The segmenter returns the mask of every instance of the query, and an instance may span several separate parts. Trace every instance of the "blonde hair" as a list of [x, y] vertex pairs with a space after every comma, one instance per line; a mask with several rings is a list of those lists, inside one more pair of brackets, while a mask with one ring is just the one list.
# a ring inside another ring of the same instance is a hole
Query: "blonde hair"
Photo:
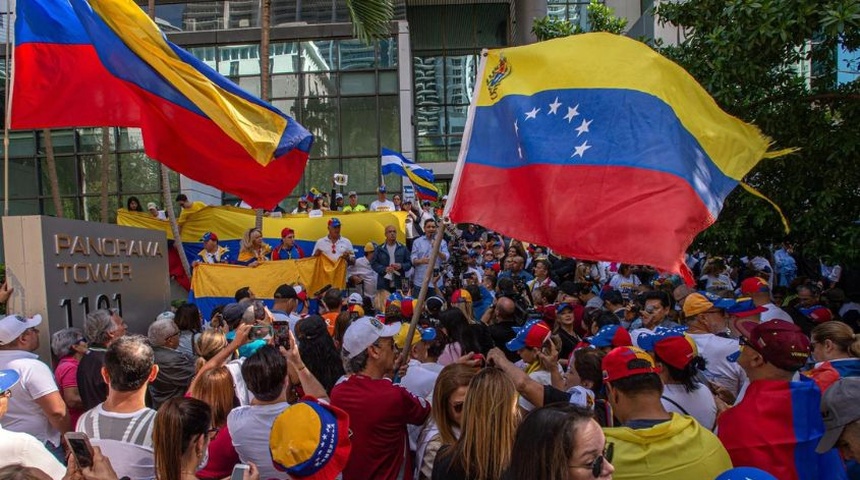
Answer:
[[444, 367], [437, 378], [433, 390], [431, 414], [438, 428], [442, 444], [449, 445], [456, 442], [456, 437], [454, 433], [454, 423], [449, 417], [448, 402], [455, 391], [461, 387], [468, 387], [470, 382], [478, 371], [475, 367], [454, 363]]
[[486, 368], [477, 374], [470, 382], [464, 405], [461, 435], [450, 451], [453, 456], [452, 465], [459, 464], [470, 478], [476, 480], [498, 480], [509, 465], [516, 431], [519, 421], [519, 413], [517, 407], [517, 391], [512, 381], [500, 370], [493, 368]]
[[473, 311], [473, 301], [466, 301], [462, 299], [456, 303], [455, 307], [462, 311], [466, 318], [470, 323], [475, 322]]
[[374, 309], [378, 312], [385, 312], [385, 305], [390, 293], [388, 290], [383, 289], [379, 289], [373, 299], [373, 305]]
[[189, 391], [189, 396], [205, 402], [211, 408], [212, 426], [221, 428], [226, 424], [227, 416], [233, 407], [234, 397], [234, 389], [232, 376], [226, 366], [221, 366], [210, 370], [203, 372]]
[[198, 357], [196, 361], [195, 370], [199, 370], [205, 363], [229, 344], [228, 343], [224, 334], [216, 329], [211, 328], [203, 331], [196, 339], [196, 350]]
[[850, 326], [843, 322], [839, 321], [828, 321], [813, 328], [810, 336], [814, 342], [819, 343], [829, 340], [835, 344], [838, 348], [852, 357], [856, 358], [860, 357], [860, 335], [856, 335]]

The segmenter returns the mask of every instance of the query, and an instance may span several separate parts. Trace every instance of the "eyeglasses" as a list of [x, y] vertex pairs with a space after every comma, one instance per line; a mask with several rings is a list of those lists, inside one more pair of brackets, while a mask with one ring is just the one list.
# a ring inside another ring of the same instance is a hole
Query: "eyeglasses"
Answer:
[[180, 331], [177, 331], [172, 334], [166, 337], [166, 340], [168, 340], [179, 335], [180, 335]]
[[569, 468], [579, 468], [590, 469], [593, 477], [595, 478], [599, 478], [603, 470], [605, 461], [607, 463], [612, 461], [614, 450], [614, 443], [607, 443], [604, 449], [603, 454], [596, 457], [593, 462], [587, 465], [569, 465]]
[[454, 412], [458, 414], [462, 413], [464, 405], [464, 402], [458, 402], [453, 404], [452, 403], [451, 407], [454, 411]]
[[74, 345], [77, 345], [83, 343], [87, 343], [87, 342], [86, 338], [80, 338], [75, 341]]
[[210, 427], [206, 432], [207, 435], [211, 438], [215, 437], [220, 430], [220, 428], [216, 427]]

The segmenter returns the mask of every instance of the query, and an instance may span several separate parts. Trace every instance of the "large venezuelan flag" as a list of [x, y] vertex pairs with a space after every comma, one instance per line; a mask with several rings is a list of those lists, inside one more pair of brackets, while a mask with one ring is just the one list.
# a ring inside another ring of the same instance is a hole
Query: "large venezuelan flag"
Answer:
[[639, 41], [606, 33], [593, 33], [487, 52], [478, 79], [480, 86], [471, 106], [447, 211], [454, 222], [474, 222], [526, 241], [549, 246], [557, 252], [578, 258], [618, 261], [680, 271], [683, 253], [697, 234], [714, 222], [727, 195], [767, 152], [770, 141], [757, 128], [725, 113], [689, 74]]
[[166, 39], [149, 17], [131, 0], [101, 0], [91, 3], [84, 0], [18, 0], [14, 57], [11, 121], [13, 128], [24, 129], [93, 126], [141, 127], [147, 155], [194, 179], [237, 195], [254, 207], [271, 208], [290, 193], [301, 178], [314, 137], [302, 126], [272, 106], [240, 89], [233, 83]]

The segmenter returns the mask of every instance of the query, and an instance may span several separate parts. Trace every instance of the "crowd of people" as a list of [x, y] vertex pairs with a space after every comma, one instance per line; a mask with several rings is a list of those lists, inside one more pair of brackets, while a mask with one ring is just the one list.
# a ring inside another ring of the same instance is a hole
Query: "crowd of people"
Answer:
[[[432, 204], [417, 210], [391, 203], [410, 212], [408, 243], [397, 242], [397, 226], [388, 226], [380, 240], [357, 250], [341, 235], [338, 217], [328, 218], [329, 233], [308, 253], [348, 261], [347, 286], [310, 294], [304, 285], [286, 283], [264, 296], [275, 300], [268, 306], [240, 284], [234, 300], [205, 319], [195, 304], [185, 303], [154, 318], [145, 335], [130, 334], [117, 309], [88, 313], [82, 329], [70, 328], [52, 333], [53, 368], [32, 353], [39, 348], [41, 318], [7, 315], [0, 324], [0, 478], [217, 479], [229, 477], [237, 464], [248, 465], [244, 479], [526, 479], [860, 479], [860, 336], [860, 308], [832, 278], [784, 277], [764, 255], [726, 259], [698, 254], [689, 257], [698, 285], [644, 266], [577, 260], [472, 225], [450, 226], [440, 223]], [[304, 257], [288, 227], [278, 248], [266, 248], [259, 231], [249, 230], [234, 263], [248, 264]], [[83, 432], [92, 444], [92, 459], [84, 466], [63, 447], [66, 432]], [[221, 261], [216, 233], [204, 235], [200, 262]], [[429, 264], [436, 228], [446, 228], [436, 264]], [[427, 301], [417, 305], [419, 287], [428, 272], [431, 278]], [[14, 293], [4, 284], [0, 301]]]

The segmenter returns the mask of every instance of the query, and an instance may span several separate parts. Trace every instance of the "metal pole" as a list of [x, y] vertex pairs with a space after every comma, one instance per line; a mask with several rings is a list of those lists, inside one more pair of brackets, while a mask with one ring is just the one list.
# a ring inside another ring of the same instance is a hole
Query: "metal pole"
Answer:
[[12, 70], [10, 63], [11, 39], [10, 35], [11, 7], [11, 0], [7, 0], [7, 8], [5, 22], [6, 33], [5, 38], [5, 77], [4, 81], [5, 93], [5, 108], [3, 151], [4, 159], [4, 216], [8, 216], [9, 212], [9, 146], [10, 142], [9, 135], [11, 119], [11, 108], [10, 101], [11, 97], [10, 86], [10, 73]]

